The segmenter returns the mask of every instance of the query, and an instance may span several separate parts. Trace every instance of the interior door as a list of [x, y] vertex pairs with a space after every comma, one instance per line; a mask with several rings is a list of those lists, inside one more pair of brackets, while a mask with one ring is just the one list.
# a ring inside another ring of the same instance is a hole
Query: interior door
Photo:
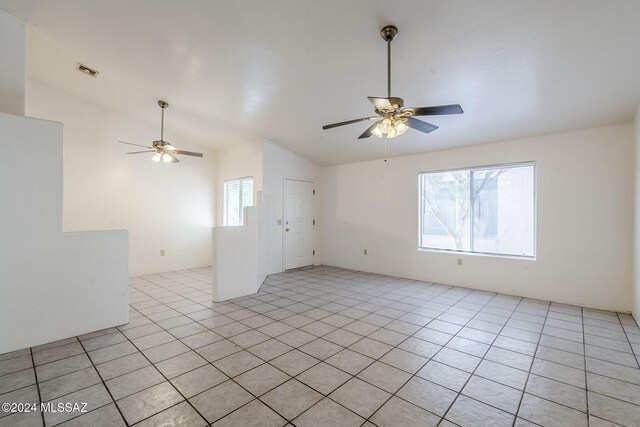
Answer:
[[314, 182], [291, 179], [284, 179], [284, 186], [284, 254], [284, 269], [286, 270], [313, 265], [314, 251]]

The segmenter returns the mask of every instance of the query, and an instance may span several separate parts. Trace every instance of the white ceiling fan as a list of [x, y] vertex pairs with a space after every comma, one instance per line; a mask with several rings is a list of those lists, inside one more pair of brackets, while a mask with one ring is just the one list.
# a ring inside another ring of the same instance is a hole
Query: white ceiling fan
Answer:
[[120, 143], [147, 148], [149, 149], [147, 150], [125, 153], [128, 154], [155, 153], [152, 158], [153, 161], [167, 163], [177, 163], [179, 161], [176, 155], [185, 155], [197, 157], [203, 157], [202, 153], [180, 150], [171, 145], [169, 142], [163, 140], [164, 120], [164, 110], [170, 105], [161, 99], [157, 102], [161, 109], [161, 138], [152, 142], [152, 146], [146, 146], [123, 141], [117, 141]]

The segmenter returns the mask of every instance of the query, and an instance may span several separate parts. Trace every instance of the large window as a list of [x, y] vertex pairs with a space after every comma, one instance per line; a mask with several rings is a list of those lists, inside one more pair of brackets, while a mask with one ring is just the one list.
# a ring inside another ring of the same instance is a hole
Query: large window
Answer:
[[244, 178], [229, 180], [224, 182], [224, 196], [223, 219], [223, 226], [240, 226], [244, 224], [243, 217], [243, 207], [253, 205], [253, 177]]
[[430, 249], [525, 257], [535, 257], [535, 163], [520, 163], [515, 164], [423, 173], [419, 173], [419, 248]]

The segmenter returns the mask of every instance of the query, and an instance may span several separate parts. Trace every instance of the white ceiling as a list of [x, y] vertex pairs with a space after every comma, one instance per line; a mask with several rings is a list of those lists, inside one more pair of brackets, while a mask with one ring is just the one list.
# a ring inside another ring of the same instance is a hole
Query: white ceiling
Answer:
[[[29, 77], [47, 83], [87, 100], [149, 122], [158, 122], [158, 109], [154, 101], [162, 97], [172, 105], [167, 114], [167, 131], [186, 136], [194, 142], [217, 147], [264, 136], [324, 166], [383, 157], [384, 149], [378, 138], [358, 142], [357, 136], [368, 126], [366, 122], [322, 132], [321, 125], [370, 115], [372, 108], [365, 96], [385, 96], [386, 48], [378, 30], [390, 22], [400, 29], [393, 46], [393, 95], [403, 97], [408, 107], [458, 103], [464, 107], [465, 115], [433, 117], [429, 120], [441, 128], [427, 135], [412, 130], [389, 143], [390, 156], [582, 128], [631, 120], [640, 100], [640, 0], [503, 0], [469, 1], [275, 0], [271, 1], [149, 0], [0, 0], [0, 8], [30, 23]], [[102, 72], [94, 80], [73, 69], [79, 61]]]

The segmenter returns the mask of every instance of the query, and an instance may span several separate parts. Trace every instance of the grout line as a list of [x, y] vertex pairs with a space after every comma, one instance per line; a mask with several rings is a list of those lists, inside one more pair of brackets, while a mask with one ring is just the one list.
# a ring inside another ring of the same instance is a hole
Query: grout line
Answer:
[[[542, 329], [537, 343], [536, 348], [533, 354], [531, 364], [529, 367], [526, 380], [524, 384], [521, 397], [515, 414], [516, 414], [512, 425], [515, 427], [523, 400], [526, 393], [526, 389], [528, 384], [528, 382], [531, 376], [531, 371], [535, 362], [537, 353], [540, 346], [540, 342], [544, 333], [544, 327], [545, 327], [551, 305], [551, 303], [548, 303], [545, 317], [545, 321]], [[585, 373], [586, 371], [586, 365], [585, 367]]]
[[[500, 335], [513, 315], [524, 299], [525, 298], [520, 298], [500, 329], [495, 335], [496, 335], [492, 341], [491, 344], [487, 344], [489, 347], [482, 357], [479, 359], [481, 359], [473, 370], [470, 374], [468, 378], [457, 393], [456, 397], [454, 398], [449, 406], [442, 416], [438, 424], [439, 426], [445, 419], [445, 418], [455, 403], [462, 394], [464, 389], [468, 383], [473, 377], [478, 368], [484, 359], [486, 355]], [[495, 294], [493, 298], [485, 303], [483, 310], [494, 299], [501, 294]], [[496, 407], [492, 405], [484, 402], [480, 402], [486, 405], [494, 408]], [[475, 318], [482, 310], [481, 309], [470, 321], [475, 319]], [[454, 337], [458, 335], [459, 331], [448, 341], [450, 342]], [[517, 409], [514, 415], [514, 421], [517, 417]], [[509, 413], [508, 411], [505, 411], [499, 408], [495, 408], [504, 412]], [[524, 395], [524, 388], [522, 392]], [[472, 398], [470, 399], [477, 400]]]
[[[625, 329], [623, 327], [623, 331], [624, 333], [630, 348], [631, 348], [631, 354], [633, 355], [634, 359], [636, 361], [636, 365], [640, 370], [640, 364], [638, 361], [638, 359], [633, 351], [633, 347], [631, 342]], [[619, 315], [620, 314], [617, 314], [618, 315], [618, 319], [620, 322]], [[586, 357], [586, 353], [585, 351], [585, 355]]]
[[[113, 403], [121, 417], [123, 421], [127, 427], [129, 426], [129, 424], [118, 405], [117, 405], [115, 400], [110, 390], [107, 386], [102, 376], [96, 367], [93, 361], [88, 354], [82, 342], [78, 338], [78, 341], [82, 347], [88, 359], [89, 359], [94, 370], [100, 379], [103, 386], [109, 395]], [[77, 390], [71, 393], [79, 391]], [[85, 414], [81, 414], [81, 416]], [[94, 409], [100, 409], [96, 408]], [[105, 406], [107, 405], [102, 405]]]
[[[29, 349], [32, 363], [32, 368], [34, 372], [34, 376], [36, 384], [35, 383], [38, 394], [39, 403], [42, 403], [42, 400], [40, 388], [40, 382], [39, 384], [37, 373], [34, 359], [33, 354], [33, 349], [31, 348]], [[44, 412], [40, 411], [40, 413], [42, 421], [43, 426], [47, 425], [45, 423]]]
[[585, 331], [584, 324], [584, 310], [585, 309], [581, 308], [581, 314], [583, 334], [583, 353], [584, 351], [583, 360], [584, 371], [585, 389], [585, 398], [587, 418], [587, 427], [589, 427], [590, 423], [589, 410], [589, 395], [587, 363]]

